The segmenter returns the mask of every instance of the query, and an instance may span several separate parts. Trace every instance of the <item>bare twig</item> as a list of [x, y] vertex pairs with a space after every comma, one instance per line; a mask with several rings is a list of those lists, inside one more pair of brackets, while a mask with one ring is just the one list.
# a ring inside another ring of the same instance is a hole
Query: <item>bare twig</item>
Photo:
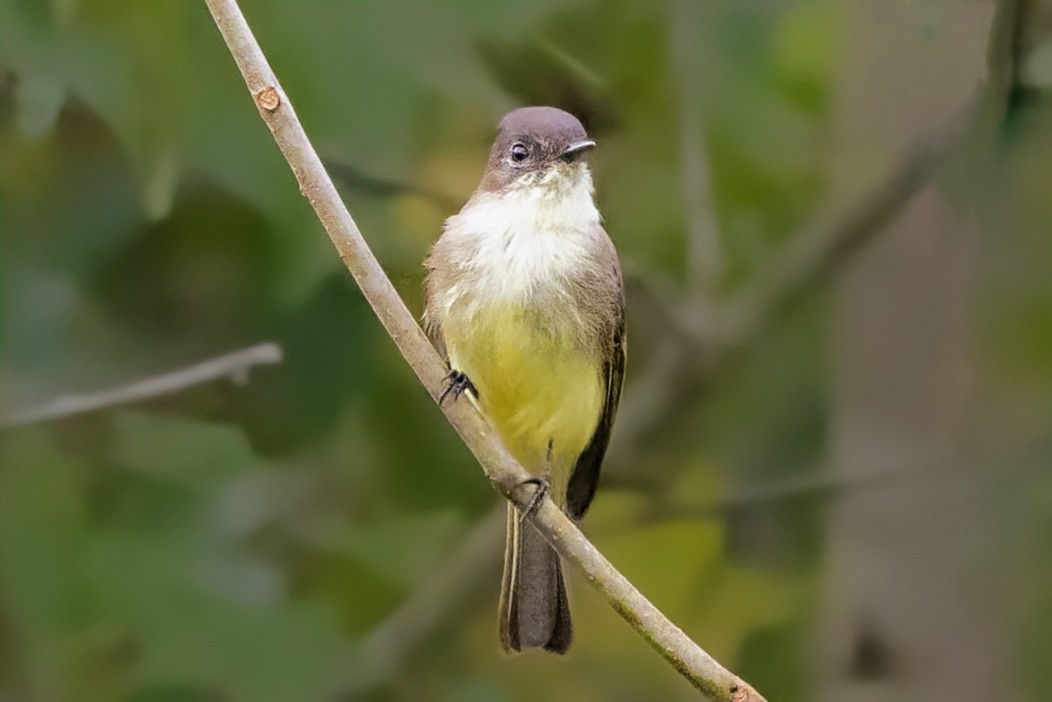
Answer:
[[607, 81], [600, 75], [581, 61], [554, 42], [540, 36], [534, 42], [536, 47], [543, 53], [549, 56], [575, 78], [592, 89], [602, 91], [608, 90]]
[[704, 302], [719, 285], [724, 271], [724, 262], [720, 246], [719, 230], [715, 218], [709, 166], [703, 139], [702, 99], [700, 82], [688, 69], [696, 63], [689, 60], [691, 52], [697, 44], [694, 34], [699, 24], [697, 13], [705, 11], [703, 4], [685, 0], [677, 0], [670, 5], [669, 23], [671, 63], [677, 76], [680, 128], [680, 152], [682, 175], [682, 195], [685, 205], [687, 229], [687, 254], [688, 278], [691, 295], [698, 303]]
[[[980, 90], [950, 120], [921, 139], [890, 170], [876, 186], [843, 207], [829, 209], [804, 226], [743, 290], [718, 303], [696, 325], [689, 319], [673, 328], [660, 362], [647, 373], [647, 381], [639, 393], [634, 383], [625, 394], [627, 398], [643, 397], [646, 401], [645, 411], [636, 411], [632, 404], [627, 404], [613, 440], [620, 449], [629, 449], [641, 437], [671, 432], [690, 415], [686, 410], [725, 365], [759, 337], [777, 312], [792, 304], [883, 229], [884, 225], [917, 193], [972, 130], [981, 113]], [[628, 476], [638, 458], [631, 449], [612, 452], [608, 476], [620, 484], [639, 483]], [[669, 477], [652, 471], [643, 481], [663, 480]], [[665, 316], [676, 322], [674, 311]]]
[[1032, 0], [999, 0], [988, 34], [986, 78], [965, 102], [948, 120], [917, 140], [905, 153], [876, 187], [845, 208], [830, 208], [792, 237], [782, 252], [756, 276], [753, 284], [731, 299], [717, 321], [728, 337], [728, 345], [736, 346], [746, 339], [752, 338], [774, 313], [828, 273], [886, 225], [934, 175], [946, 161], [981, 124], [988, 110], [1002, 114], [1016, 84], [1024, 52], [1026, 19]]
[[192, 366], [118, 387], [88, 394], [64, 396], [35, 407], [13, 411], [0, 418], [0, 430], [68, 418], [72, 416], [90, 413], [117, 406], [142, 402], [181, 392], [193, 387], [223, 379], [229, 379], [239, 383], [245, 382], [249, 371], [256, 366], [278, 364], [282, 359], [281, 347], [272, 342], [265, 342], [253, 346], [203, 361]]
[[[505, 513], [502, 505], [478, 522], [455, 554], [443, 563], [442, 568], [420, 583], [401, 605], [368, 634], [343, 691], [354, 694], [374, 688], [397, 676], [412, 653], [432, 634], [456, 616], [472, 598], [487, 572], [497, 573], [502, 553]], [[597, 527], [595, 534], [605, 536], [638, 526], [676, 521], [702, 521], [726, 518], [741, 511], [781, 505], [793, 500], [815, 498], [834, 499], [845, 493], [915, 475], [916, 471], [891, 468], [842, 477], [825, 471], [789, 478], [772, 484], [743, 488], [732, 494], [697, 502], [657, 499], [644, 506], [636, 519], [627, 518], [616, 523]]]
[[770, 484], [741, 489], [733, 494], [706, 501], [692, 502], [672, 499], [655, 501], [645, 506], [641, 512], [639, 520], [643, 523], [661, 523], [675, 521], [699, 521], [725, 518], [736, 513], [752, 509], [784, 504], [789, 501], [808, 498], [833, 498], [853, 490], [891, 482], [897, 479], [916, 476], [918, 472], [912, 468], [895, 467], [843, 475], [822, 471], [789, 478]]
[[1026, 53], [1029, 49], [1027, 32], [1028, 20], [1031, 16], [1034, 4], [1032, 0], [1000, 0], [996, 6], [987, 51], [987, 89], [991, 103], [997, 106], [997, 112], [1003, 115], [1019, 84]]
[[[929, 180], [974, 127], [980, 108], [978, 96], [966, 102], [953, 117], [918, 142], [918, 149], [907, 152], [876, 185], [844, 207], [830, 208], [802, 227], [787, 246], [744, 291], [730, 298], [705, 328], [685, 328], [678, 322], [679, 304], [666, 289], [650, 290], [669, 325], [669, 336], [655, 354], [655, 360], [627, 392], [608, 457], [605, 484], [639, 488], [652, 486], [655, 474], [638, 472], [639, 445], [674, 430], [678, 420], [688, 415], [683, 409], [696, 401], [706, 382], [724, 367], [724, 362], [757, 338], [768, 319], [835, 268], [883, 229], [883, 225], [911, 199]], [[660, 515], [645, 510], [643, 519], [702, 519], [718, 517], [736, 509], [781, 503], [785, 500], [852, 489], [895, 476], [898, 470], [879, 474], [859, 476], [848, 484], [835, 483], [828, 475], [805, 476], [705, 503], [694, 504], [658, 502]], [[990, 48], [990, 79], [1013, 73], [1003, 65], [1012, 50], [1018, 55], [1020, 16], [1012, 1], [1001, 3], [991, 34], [991, 42], [1002, 42]], [[410, 599], [428, 600], [433, 595], [431, 583], [423, 583]], [[450, 571], [463, 562], [472, 546], [467, 545], [451, 560]], [[692, 219], [692, 231], [704, 231], [698, 219]], [[398, 654], [404, 659], [408, 647], [402, 647]], [[430, 621], [436, 628], [441, 620]], [[384, 628], [393, 623], [385, 619]], [[688, 181], [685, 164], [684, 183]]]
[[727, 346], [738, 347], [758, 333], [778, 310], [791, 303], [802, 293], [821, 280], [887, 224], [931, 178], [971, 131], [980, 112], [981, 91], [977, 90], [949, 120], [918, 140], [898, 161], [875, 187], [844, 207], [831, 207], [806, 225], [790, 239], [781, 252], [757, 274], [752, 284], [727, 302], [720, 316], [718, 328], [725, 334]]
[[[413, 370], [436, 402], [442, 390], [446, 369], [367, 246], [349, 212], [345, 208], [238, 7], [235, 0], [205, 0], [241, 72], [263, 118], [290, 165], [297, 180], [367, 300]], [[576, 565], [595, 588], [605, 595], [610, 604], [688, 680], [714, 700], [742, 702], [764, 698], [701, 649], [655, 607], [596, 550], [571, 521], [551, 500], [547, 498], [527, 517], [564, 557]], [[529, 503], [535, 488], [526, 482], [530, 475], [513, 460], [479, 412], [469, 403], [455, 402], [441, 408], [479, 462], [495, 487], [523, 510]]]
[[903, 155], [878, 185], [844, 208], [830, 208], [793, 236], [780, 254], [756, 276], [752, 285], [730, 299], [716, 321], [726, 336], [726, 346], [740, 346], [743, 341], [754, 337], [776, 311], [795, 299], [810, 286], [819, 281], [885, 226], [938, 171], [949, 155], [956, 153], [965, 139], [974, 134], [989, 110], [1001, 115], [1018, 79], [1019, 65], [1024, 50], [1023, 37], [1030, 0], [999, 0], [988, 34], [986, 78], [965, 102], [948, 120], [917, 140]]
[[[645, 412], [636, 412], [632, 403], [625, 406], [619, 426], [620, 435], [632, 438], [627, 442], [615, 434], [614, 440], [619, 447], [631, 446], [640, 436], [675, 431], [677, 421], [689, 416], [683, 406], [694, 401], [707, 382], [763, 332], [773, 317], [823, 280], [875, 236], [918, 193], [983, 122], [991, 105], [1003, 104], [1008, 90], [1000, 81], [1015, 73], [1004, 65], [1019, 53], [1018, 30], [1009, 31], [1020, 23], [1015, 0], [1004, 0], [1000, 5], [991, 30], [989, 77], [947, 121], [915, 141], [875, 186], [844, 205], [827, 207], [790, 238], [782, 250], [753, 277], [753, 282], [724, 301], [715, 303], [698, 321], [689, 315], [681, 321], [673, 309], [664, 316], [675, 323], [668, 344], [682, 348], [665, 349], [662, 361], [650, 373], [642, 393], [630, 386], [625, 398], [646, 397]], [[625, 485], [632, 482], [627, 475], [637, 459], [632, 451], [614, 452], [609, 465], [610, 478]], [[663, 478], [659, 473], [651, 472], [646, 481]], [[680, 362], [668, 363], [670, 356]]]
[[481, 587], [491, 587], [493, 580], [480, 576], [491, 571], [495, 579], [499, 572], [503, 551], [506, 508], [501, 503], [474, 526], [455, 555], [444, 562], [441, 569], [422, 581], [422, 586], [414, 590], [395, 611], [371, 631], [360, 644], [359, 653], [341, 684], [341, 694], [354, 698], [364, 691], [379, 686], [397, 676], [403, 668], [407, 659], [424, 641], [428, 635], [462, 610], [466, 604], [479, 601], [470, 596]]
[[351, 164], [330, 159], [325, 161], [325, 166], [334, 178], [349, 188], [379, 197], [414, 196], [430, 203], [443, 211], [454, 211], [458, 206], [457, 202], [448, 194], [416, 184], [381, 178], [370, 174]]

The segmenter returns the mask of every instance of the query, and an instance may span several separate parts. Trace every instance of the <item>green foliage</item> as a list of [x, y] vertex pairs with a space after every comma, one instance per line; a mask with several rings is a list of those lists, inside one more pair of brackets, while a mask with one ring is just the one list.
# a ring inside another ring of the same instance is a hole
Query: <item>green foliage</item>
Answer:
[[[361, 640], [452, 558], [496, 498], [467, 451], [439, 416], [343, 269], [256, 112], [201, 1], [0, 0], [0, 303], [4, 408], [119, 384], [269, 338], [282, 345], [283, 363], [254, 371], [246, 385], [221, 382], [142, 405], [4, 433], [0, 447], [0, 697], [30, 700], [156, 702], [327, 700], [380, 670], [362, 670]], [[368, 176], [343, 188], [354, 217], [412, 310], [420, 311], [421, 262], [446, 218], [477, 184], [493, 126], [505, 109], [524, 103], [554, 103], [579, 113], [600, 144], [593, 157], [600, 206], [629, 271], [659, 290], [685, 288], [686, 200], [682, 185], [682, 129], [699, 134], [711, 172], [714, 209], [729, 270], [723, 291], [740, 290], [812, 214], [828, 189], [824, 165], [844, 12], [831, 1], [699, 4], [688, 48], [674, 51], [669, 2], [287, 2], [243, 2], [249, 20], [322, 157]], [[604, 490], [585, 525], [604, 552], [690, 635], [776, 700], [808, 700], [813, 605], [822, 593], [822, 501], [812, 498], [701, 519], [650, 523], [638, 517], [664, 500], [698, 504], [819, 470], [828, 439], [826, 308], [823, 289], [780, 318], [685, 410], [684, 431], [660, 440], [637, 471], [658, 476], [656, 494]], [[579, 644], [566, 661], [540, 656], [504, 660], [495, 641], [496, 575], [491, 576], [364, 698], [382, 700], [675, 699], [692, 692], [583, 582], [572, 583]], [[1010, 224], [1013, 246], [991, 246], [980, 326], [997, 396], [1022, 404], [1021, 418], [990, 417], [1018, 446], [1047, 437], [1052, 353], [1047, 236], [1036, 236], [1032, 222], [1048, 222], [1047, 137], [1018, 145], [1002, 167], [1001, 189], [976, 206], [978, 217]], [[626, 404], [660, 340], [629, 299], [631, 356]], [[1021, 588], [1028, 650], [1046, 649], [1052, 626], [1047, 592]], [[1020, 663], [1039, 700], [1052, 695], [1052, 684], [1039, 655]], [[703, 97], [698, 124], [680, 124], [684, 82], [695, 81]], [[1021, 527], [1020, 552], [1039, 558], [1052, 536]], [[968, 182], [959, 196], [970, 201], [987, 183]], [[1049, 514], [1043, 502], [1025, 516]]]

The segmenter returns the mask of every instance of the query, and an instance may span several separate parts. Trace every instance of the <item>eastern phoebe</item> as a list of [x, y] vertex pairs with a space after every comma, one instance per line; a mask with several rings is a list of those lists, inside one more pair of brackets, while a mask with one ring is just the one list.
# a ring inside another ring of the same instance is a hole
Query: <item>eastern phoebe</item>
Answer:
[[[575, 116], [551, 107], [527, 107], [510, 112], [502, 120], [480, 185], [459, 213], [449, 218], [427, 261], [425, 327], [450, 365], [450, 388], [456, 396], [469, 389], [513, 456], [546, 486], [555, 502], [572, 518], [581, 519], [593, 498], [621, 392], [625, 360], [624, 299], [619, 259], [594, 203], [592, 178], [582, 156], [595, 145]], [[500, 636], [506, 653], [537, 647], [563, 654], [572, 642], [572, 627], [558, 553], [509, 503], [507, 536], [500, 606]]]

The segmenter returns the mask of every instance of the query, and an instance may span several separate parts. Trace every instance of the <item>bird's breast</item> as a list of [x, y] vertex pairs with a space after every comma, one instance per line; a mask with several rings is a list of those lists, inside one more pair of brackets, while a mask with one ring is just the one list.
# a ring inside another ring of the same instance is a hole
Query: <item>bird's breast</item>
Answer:
[[[591, 216], [584, 205], [563, 203], [562, 207], [578, 208], [562, 214], [541, 208], [505, 202], [499, 211], [461, 212], [446, 233], [464, 237], [454, 244], [465, 247], [456, 257], [460, 272], [440, 294], [441, 326], [451, 366], [466, 373], [479, 391], [480, 403], [515, 457], [533, 472], [565, 472], [589, 442], [602, 408], [601, 360], [590, 322], [587, 301], [582, 299], [574, 282], [594, 263], [592, 247], [598, 215]], [[559, 488], [568, 476], [553, 475], [553, 487]]]
[[466, 373], [477, 389], [481, 406], [500, 433], [509, 450], [528, 469], [536, 473], [552, 472], [556, 498], [564, 485], [573, 463], [584, 449], [595, 429], [602, 407], [602, 385], [599, 360], [594, 352], [581, 344], [575, 331], [562, 320], [516, 305], [492, 301], [476, 304], [471, 315], [451, 314], [443, 328], [451, 366]]

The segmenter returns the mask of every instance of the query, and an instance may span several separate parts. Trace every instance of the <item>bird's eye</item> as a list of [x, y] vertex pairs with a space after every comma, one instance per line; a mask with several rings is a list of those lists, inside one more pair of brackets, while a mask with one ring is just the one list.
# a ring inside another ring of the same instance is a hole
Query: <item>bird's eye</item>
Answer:
[[512, 160], [515, 162], [522, 162], [529, 156], [529, 152], [526, 146], [521, 143], [515, 143], [511, 148], [510, 152]]

